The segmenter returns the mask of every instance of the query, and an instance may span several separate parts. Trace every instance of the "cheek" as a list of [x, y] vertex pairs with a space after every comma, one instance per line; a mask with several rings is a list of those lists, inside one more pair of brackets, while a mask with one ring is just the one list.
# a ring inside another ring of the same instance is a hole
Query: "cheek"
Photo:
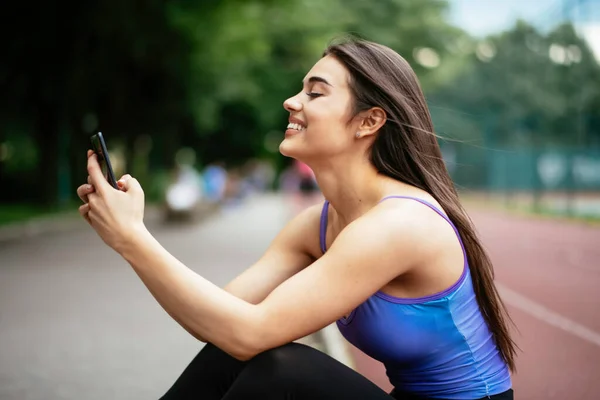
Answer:
[[309, 149], [312, 154], [316, 156], [327, 157], [347, 152], [351, 145], [347, 138], [346, 132], [340, 127], [331, 125], [326, 129], [320, 130], [317, 132], [309, 132], [305, 139], [304, 145], [306, 149]]
[[348, 128], [346, 124], [347, 120], [344, 110], [337, 105], [333, 105], [328, 102], [324, 102], [320, 104], [315, 103], [310, 113], [307, 112], [308, 122], [307, 139], [318, 141], [324, 140], [327, 141], [333, 140], [337, 142], [347, 136]]
[[317, 132], [310, 132], [307, 138], [312, 143], [318, 146], [335, 151], [344, 149], [352, 144], [352, 137], [348, 130], [348, 128], [344, 123], [338, 122], [333, 122], [329, 121], [325, 127], [325, 125]]

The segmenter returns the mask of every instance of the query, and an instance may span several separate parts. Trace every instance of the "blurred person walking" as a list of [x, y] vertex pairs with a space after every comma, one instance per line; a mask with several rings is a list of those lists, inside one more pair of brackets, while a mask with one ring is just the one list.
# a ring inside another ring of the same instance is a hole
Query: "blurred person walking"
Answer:
[[205, 185], [205, 192], [207, 200], [212, 203], [220, 203], [224, 197], [228, 178], [228, 174], [222, 163], [218, 162], [209, 164], [204, 170], [202, 174]]
[[[79, 211], [106, 243], [126, 259], [164, 309], [193, 336], [207, 343], [162, 399], [452, 399], [513, 399], [510, 370], [515, 368], [515, 347], [507, 327], [508, 316], [493, 282], [493, 267], [459, 199], [443, 161], [423, 93], [411, 67], [401, 56], [385, 46], [362, 40], [349, 40], [329, 46], [304, 79], [302, 91], [284, 102], [290, 121], [279, 152], [307, 164], [313, 172], [326, 201], [303, 211], [280, 232], [260, 260], [222, 289], [201, 277], [169, 254], [143, 225], [144, 193], [137, 180], [127, 175], [119, 180], [120, 192], [105, 182], [94, 154], [87, 154], [91, 185], [82, 185], [77, 192], [85, 203]], [[349, 342], [385, 364], [394, 391], [387, 394], [363, 376], [316, 349], [293, 342], [334, 322]]]

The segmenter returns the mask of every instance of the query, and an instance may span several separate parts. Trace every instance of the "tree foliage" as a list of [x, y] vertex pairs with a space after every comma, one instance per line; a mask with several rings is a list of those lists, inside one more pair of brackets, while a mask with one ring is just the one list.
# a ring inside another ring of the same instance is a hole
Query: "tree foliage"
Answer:
[[176, 151], [183, 145], [196, 148], [201, 164], [220, 159], [232, 165], [254, 155], [281, 158], [265, 149], [265, 137], [282, 134], [287, 118], [281, 102], [301, 89], [301, 80], [332, 38], [349, 33], [388, 45], [405, 57], [414, 67], [431, 102], [433, 116], [440, 132], [473, 141], [489, 130], [496, 142], [513, 144], [552, 141], [565, 144], [568, 137], [580, 144], [591, 143], [600, 130], [599, 66], [585, 43], [568, 24], [544, 35], [522, 22], [511, 30], [479, 42], [447, 22], [447, 1], [438, 0], [380, 0], [372, 3], [359, 0], [227, 0], [202, 2], [145, 0], [134, 2], [67, 2], [39, 2], [34, 5], [15, 2], [5, 7], [2, 29], [4, 60], [0, 67], [0, 81], [3, 93], [0, 110], [0, 185], [15, 189], [1, 192], [0, 201], [35, 201], [49, 205], [72, 195], [76, 186], [85, 179], [85, 151], [90, 133], [102, 130], [112, 146], [121, 147], [131, 171], [145, 155], [138, 143], [150, 143], [150, 172], [170, 167]]

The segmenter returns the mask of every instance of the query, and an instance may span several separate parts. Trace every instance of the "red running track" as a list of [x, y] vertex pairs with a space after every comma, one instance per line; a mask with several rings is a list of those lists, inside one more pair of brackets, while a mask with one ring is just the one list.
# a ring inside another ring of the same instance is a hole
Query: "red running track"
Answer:
[[[516, 326], [515, 339], [521, 349], [517, 361], [517, 371], [513, 378], [516, 399], [530, 400], [547, 399], [600, 400], [600, 228], [573, 223], [515, 216], [499, 212], [481, 211], [471, 211], [471, 216], [495, 265], [496, 280]], [[382, 365], [349, 345], [355, 362], [356, 369], [387, 391], [391, 389]]]

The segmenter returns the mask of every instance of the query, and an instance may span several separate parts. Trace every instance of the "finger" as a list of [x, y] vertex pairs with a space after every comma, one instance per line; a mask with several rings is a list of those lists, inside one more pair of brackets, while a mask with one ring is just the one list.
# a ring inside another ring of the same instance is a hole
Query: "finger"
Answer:
[[88, 184], [84, 184], [84, 185], [79, 186], [77, 190], [77, 194], [81, 200], [85, 203], [89, 202], [88, 201], [88, 196], [89, 194], [94, 192], [94, 188], [92, 185]]
[[83, 205], [79, 207], [79, 212], [82, 217], [90, 224], [91, 224], [91, 219], [90, 221], [89, 214], [90, 208], [89, 204], [83, 204]]
[[86, 219], [91, 226], [93, 227], [95, 219], [97, 216], [97, 215], [91, 208], [90, 210], [86, 215]]
[[88, 212], [89, 214], [90, 209], [90, 205], [86, 203], [86, 204], [81, 205], [79, 208], [79, 212], [81, 216], [86, 216]]
[[117, 181], [117, 185], [122, 191], [124, 188], [124, 184], [126, 180], [132, 178], [131, 175], [127, 174], [125, 174]]
[[88, 196], [88, 203], [90, 210], [93, 210], [97, 208], [99, 204], [100, 198], [97, 193], [90, 193]]
[[88, 197], [89, 201], [88, 202], [89, 210], [87, 214], [91, 224], [93, 222], [95, 217], [102, 214], [102, 211], [104, 206], [102, 198], [96, 193], [91, 193]]
[[92, 183], [91, 178], [88, 174], [87, 181], [87, 183], [91, 185]]
[[87, 167], [88, 173], [91, 178], [91, 183], [95, 188], [96, 192], [101, 195], [108, 190], [112, 188], [105, 178], [97, 159], [97, 155], [93, 153], [88, 159]]
[[89, 149], [87, 151], [87, 158], [89, 158], [93, 153], [94, 155], [94, 151]]
[[128, 175], [125, 175], [125, 176], [118, 181], [121, 182], [123, 192], [128, 192], [136, 194], [143, 194], [143, 190], [137, 179], [134, 178]]

